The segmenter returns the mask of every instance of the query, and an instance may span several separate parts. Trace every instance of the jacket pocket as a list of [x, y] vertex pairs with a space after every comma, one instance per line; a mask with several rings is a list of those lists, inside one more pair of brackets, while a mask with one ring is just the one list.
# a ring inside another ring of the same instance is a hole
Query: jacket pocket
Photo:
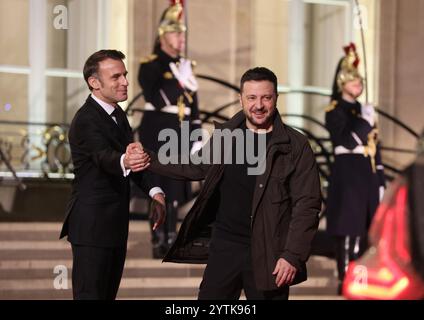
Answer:
[[270, 175], [272, 177], [280, 180], [281, 181], [287, 180], [294, 170], [294, 166], [289, 157], [285, 156], [286, 157], [278, 157], [276, 158], [274, 163], [273, 163]]
[[279, 180], [281, 179], [272, 178], [274, 179], [270, 180], [271, 184], [271, 190], [270, 195], [272, 204], [273, 203], [281, 203], [288, 200], [290, 197], [287, 189], [284, 185], [284, 181]]

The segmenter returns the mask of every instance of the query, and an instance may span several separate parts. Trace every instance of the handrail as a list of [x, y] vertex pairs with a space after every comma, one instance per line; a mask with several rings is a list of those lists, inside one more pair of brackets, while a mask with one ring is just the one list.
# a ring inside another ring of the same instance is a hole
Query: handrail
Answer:
[[18, 184], [18, 188], [22, 191], [25, 191], [27, 187], [17, 175], [17, 174], [13, 167], [7, 158], [4, 154], [2, 149], [0, 146], [0, 161], [4, 162], [6, 166], [11, 173], [14, 179]]
[[[403, 122], [390, 115], [386, 112], [377, 107], [376, 108], [376, 112], [386, 118], [403, 128], [417, 139], [421, 136], [414, 130]], [[322, 92], [322, 90], [317, 90], [311, 87], [301, 89], [281, 90], [281, 94], [302, 94], [313, 95], [326, 96], [330, 97], [331, 94]], [[196, 77], [202, 79], [211, 81], [217, 83], [238, 93], [241, 91], [239, 87], [224, 80], [214, 77], [202, 74], [197, 74]], [[131, 106], [144, 94], [141, 92], [137, 94], [129, 104], [126, 112], [131, 111]], [[231, 102], [219, 108], [219, 112], [220, 112], [233, 105], [233, 102]], [[302, 115], [305, 119], [310, 118], [310, 116]], [[322, 126], [322, 124], [318, 123], [317, 124]], [[280, 88], [284, 87], [279, 85]]]
[[70, 127], [70, 124], [64, 123], [44, 122], [36, 122], [16, 121], [12, 121], [0, 120], [0, 124], [10, 125], [14, 125], [33, 126], [42, 126], [51, 127], [58, 126], [68, 128]]
[[[320, 162], [320, 166], [325, 165], [330, 165], [331, 161], [332, 151], [322, 143], [330, 141], [328, 137], [318, 137], [309, 130], [298, 127], [294, 127], [301, 131], [309, 138], [315, 142], [322, 150], [316, 153], [316, 157], [323, 156], [326, 163]], [[201, 120], [205, 123], [212, 123], [211, 118], [225, 121], [230, 118], [220, 113], [228, 108], [233, 106], [238, 103], [238, 99], [218, 107], [213, 111], [206, 111], [200, 110], [200, 114]], [[325, 96], [329, 96], [328, 92], [313, 87], [295, 88], [290, 88], [279, 85], [278, 88], [280, 93], [285, 94], [301, 94]], [[5, 121], [0, 120], [0, 124], [12, 125], [35, 126], [45, 126], [50, 127], [57, 126], [68, 129], [70, 125], [66, 123], [38, 122], [12, 121]], [[410, 127], [398, 119], [379, 108], [375, 108], [377, 113], [399, 126], [415, 138], [419, 139], [420, 135]], [[199, 74], [198, 78], [214, 82], [238, 93], [240, 92], [239, 87], [224, 80], [215, 77]], [[327, 132], [325, 124], [310, 115], [306, 115], [289, 113], [282, 113], [279, 115], [286, 118], [295, 117], [304, 119], [318, 126]], [[144, 112], [144, 108], [134, 108], [135, 103], [143, 96], [143, 92], [139, 92], [129, 103], [125, 113], [130, 116], [137, 112]], [[413, 154], [417, 151], [412, 150], [387, 146], [381, 146], [381, 150], [402, 153]], [[387, 170], [396, 173], [398, 173], [402, 171], [384, 163]], [[321, 174], [325, 177], [328, 175], [320, 168]], [[388, 178], [392, 175], [387, 174]]]
[[392, 121], [404, 129], [409, 133], [415, 137], [415, 138], [419, 139], [420, 135], [411, 128], [401, 121], [392, 116], [378, 108], [375, 108], [378, 113], [384, 117]]

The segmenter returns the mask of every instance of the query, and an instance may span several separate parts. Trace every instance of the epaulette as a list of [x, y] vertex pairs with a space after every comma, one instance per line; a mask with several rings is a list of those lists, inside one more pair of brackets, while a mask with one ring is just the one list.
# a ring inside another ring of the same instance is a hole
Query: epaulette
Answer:
[[173, 75], [171, 72], [168, 71], [163, 74], [164, 79], [170, 80], [168, 79], [173, 79], [174, 76]]
[[156, 54], [152, 54], [148, 56], [142, 58], [140, 62], [141, 64], [150, 62], [156, 59], [157, 57], [157, 55]]
[[338, 101], [334, 100], [332, 101], [331, 102], [327, 107], [326, 106], [325, 112], [329, 112], [335, 109], [338, 103]]

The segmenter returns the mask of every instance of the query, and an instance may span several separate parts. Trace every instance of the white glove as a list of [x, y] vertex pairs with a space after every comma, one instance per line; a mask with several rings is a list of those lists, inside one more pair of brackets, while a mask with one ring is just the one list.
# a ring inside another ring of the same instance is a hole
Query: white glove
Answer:
[[198, 90], [198, 85], [197, 81], [194, 76], [191, 65], [191, 61], [183, 58], [181, 58], [179, 62], [179, 66], [172, 62], [170, 64], [171, 71], [184, 88], [186, 88], [194, 92]]
[[191, 151], [190, 149], [190, 153], [191, 155], [195, 154], [198, 151], [203, 147], [203, 145], [202, 141], [195, 141], [192, 146]]
[[375, 123], [375, 117], [376, 117], [375, 113], [375, 109], [373, 105], [369, 104], [363, 104], [365, 105], [361, 105], [361, 114], [362, 118], [366, 120], [370, 125], [372, 127], [374, 127]]
[[380, 186], [379, 189], [379, 201], [381, 202], [384, 196], [385, 191], [385, 187], [384, 186]]

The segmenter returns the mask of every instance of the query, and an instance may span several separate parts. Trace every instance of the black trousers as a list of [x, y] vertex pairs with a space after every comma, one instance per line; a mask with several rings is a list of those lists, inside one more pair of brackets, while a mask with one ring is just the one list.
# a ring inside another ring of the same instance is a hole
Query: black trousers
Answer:
[[122, 276], [126, 254], [126, 247], [112, 248], [108, 248], [85, 246], [76, 245], [72, 244], [73, 260], [72, 278], [73, 296], [74, 300], [114, 300], [117, 294]]
[[204, 272], [203, 279], [200, 286], [198, 300], [238, 300], [243, 289], [248, 300], [287, 300], [289, 293], [289, 287], [285, 286], [278, 290], [266, 291], [261, 291], [257, 289], [254, 281], [250, 246], [245, 244], [220, 239], [212, 238], [210, 246], [208, 263]]

